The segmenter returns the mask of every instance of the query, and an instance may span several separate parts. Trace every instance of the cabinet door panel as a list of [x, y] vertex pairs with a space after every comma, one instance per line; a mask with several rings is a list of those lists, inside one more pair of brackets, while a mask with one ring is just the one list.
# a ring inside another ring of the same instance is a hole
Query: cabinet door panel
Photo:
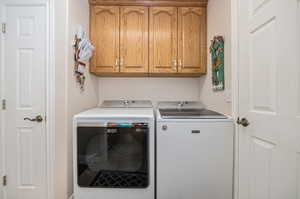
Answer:
[[129, 6], [127, 7], [121, 7], [121, 21], [120, 52], [121, 52], [120, 57], [120, 71], [127, 73], [148, 73], [148, 12], [148, 7], [137, 7]]
[[151, 7], [150, 10], [150, 54], [149, 52], [150, 58], [150, 73], [177, 73], [177, 65], [176, 67], [177, 54], [177, 8], [173, 7]]
[[206, 51], [207, 47], [206, 34], [206, 8], [189, 8], [185, 7], [178, 9], [178, 28], [179, 32], [178, 53], [178, 68], [180, 73], [206, 73], [206, 65], [207, 55]]
[[91, 8], [91, 39], [96, 48], [94, 55], [91, 61], [91, 72], [100, 73], [104, 73], [119, 72], [118, 60], [119, 58], [119, 38], [120, 34], [119, 29], [120, 31], [119, 18], [119, 7], [105, 6], [96, 6]]

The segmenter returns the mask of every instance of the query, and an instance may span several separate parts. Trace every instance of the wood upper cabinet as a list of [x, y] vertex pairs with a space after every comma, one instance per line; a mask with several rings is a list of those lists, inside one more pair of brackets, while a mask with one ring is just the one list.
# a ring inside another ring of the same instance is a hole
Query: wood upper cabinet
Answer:
[[178, 8], [178, 32], [179, 36], [178, 47], [178, 73], [206, 73], [207, 48], [206, 33], [206, 9], [199, 7], [192, 7], [188, 8], [184, 7], [182, 8]]
[[206, 73], [207, 48], [206, 33], [206, 7], [171, 7], [123, 6], [104, 6], [96, 4], [91, 6], [91, 39], [96, 48], [93, 56], [91, 60], [90, 71], [95, 74], [101, 76], [187, 76], [199, 76]]
[[177, 8], [173, 7], [152, 7], [150, 10], [150, 72], [154, 75], [165, 76], [163, 75], [178, 76], [198, 76], [206, 73], [206, 65], [207, 55], [206, 51], [207, 47], [206, 37], [206, 8], [200, 7], [181, 7]]
[[92, 6], [91, 9], [91, 38], [92, 42], [95, 46], [96, 49], [93, 56], [91, 60], [91, 64], [90, 71], [97, 74], [104, 73], [110, 73], [119, 72], [119, 38], [120, 32], [119, 13], [119, 7], [109, 6]]
[[148, 74], [149, 70], [148, 63], [148, 7], [143, 7], [130, 6], [126, 7], [121, 7], [121, 24], [120, 33], [121, 31], [120, 40], [120, 72], [125, 73], [143, 73]]
[[177, 32], [177, 7], [150, 7], [150, 38], [149, 42], [150, 48], [149, 56], [150, 60], [150, 73], [155, 74], [177, 73], [177, 45], [178, 41]]

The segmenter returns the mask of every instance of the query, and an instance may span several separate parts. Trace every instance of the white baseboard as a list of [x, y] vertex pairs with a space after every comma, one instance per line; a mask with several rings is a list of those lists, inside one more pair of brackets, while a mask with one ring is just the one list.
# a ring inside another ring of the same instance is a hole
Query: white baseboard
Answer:
[[74, 195], [73, 194], [68, 198], [70, 199], [74, 199]]

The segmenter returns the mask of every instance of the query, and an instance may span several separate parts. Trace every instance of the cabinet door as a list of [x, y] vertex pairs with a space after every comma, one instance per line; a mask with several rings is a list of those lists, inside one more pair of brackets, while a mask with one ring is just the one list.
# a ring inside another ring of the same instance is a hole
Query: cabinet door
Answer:
[[206, 73], [207, 48], [206, 33], [206, 8], [195, 7], [193, 8], [184, 7], [178, 9], [178, 32], [179, 36], [178, 49], [178, 69], [180, 73]]
[[148, 73], [148, 7], [137, 7], [129, 6], [127, 7], [121, 7], [121, 20], [120, 53], [120, 71], [127, 73]]
[[173, 7], [151, 7], [150, 10], [150, 54], [149, 52], [150, 60], [150, 73], [177, 73], [177, 64], [176, 66], [177, 55], [177, 8]]
[[94, 55], [91, 61], [91, 72], [98, 73], [106, 73], [119, 72], [119, 65], [118, 61], [119, 57], [119, 35], [120, 37], [119, 31], [120, 27], [119, 22], [119, 7], [105, 6], [96, 6], [91, 8], [91, 39], [96, 48]]

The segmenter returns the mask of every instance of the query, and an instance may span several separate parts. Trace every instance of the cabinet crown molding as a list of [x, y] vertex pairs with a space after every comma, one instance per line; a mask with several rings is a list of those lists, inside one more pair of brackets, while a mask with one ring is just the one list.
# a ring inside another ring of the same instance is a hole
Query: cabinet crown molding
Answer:
[[105, 5], [124, 6], [171, 6], [182, 7], [186, 6], [195, 7], [206, 7], [208, 2], [208, 0], [89, 0], [90, 5]]

